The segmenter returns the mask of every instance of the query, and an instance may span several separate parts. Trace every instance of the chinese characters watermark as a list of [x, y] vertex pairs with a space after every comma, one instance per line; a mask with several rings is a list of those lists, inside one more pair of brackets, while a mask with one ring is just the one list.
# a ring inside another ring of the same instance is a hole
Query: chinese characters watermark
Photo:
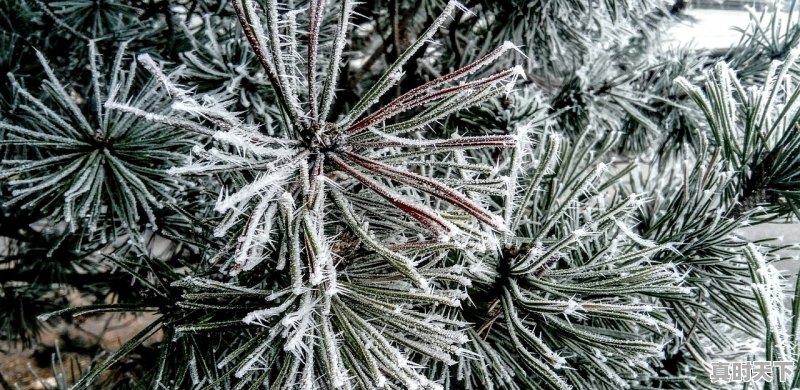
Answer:
[[716, 382], [771, 382], [775, 381], [784, 382], [788, 381], [791, 377], [795, 369], [794, 362], [790, 361], [748, 361], [746, 362], [712, 362], [710, 376], [711, 381]]

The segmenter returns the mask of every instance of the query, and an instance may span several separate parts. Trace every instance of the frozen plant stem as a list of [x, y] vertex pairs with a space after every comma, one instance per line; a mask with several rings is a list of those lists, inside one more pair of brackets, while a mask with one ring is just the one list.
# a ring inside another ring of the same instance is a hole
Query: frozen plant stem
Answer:
[[[345, 34], [353, 5], [348, 0], [340, 5], [340, 13], [331, 55], [324, 77], [321, 98], [316, 86], [319, 82], [318, 61], [320, 24], [331, 5], [324, 1], [312, 1], [308, 9], [309, 19], [306, 74], [296, 74], [297, 69], [285, 66], [282, 59], [297, 49], [281, 47], [282, 38], [276, 1], [268, 1], [264, 7], [266, 25], [262, 24], [257, 5], [248, 0], [235, 1], [236, 14], [248, 40], [268, 76], [286, 117], [285, 125], [287, 132], [299, 145], [297, 152], [308, 152], [307, 172], [298, 172], [307, 182], [293, 184], [292, 188], [303, 189], [299, 204], [310, 205], [313, 199], [324, 199], [326, 195], [318, 193], [317, 178], [331, 170], [346, 173], [392, 204], [399, 205], [398, 196], [381, 181], [386, 180], [435, 196], [475, 217], [484, 223], [497, 228], [502, 226], [500, 219], [459, 192], [433, 179], [370, 160], [366, 154], [377, 150], [396, 147], [415, 148], [433, 154], [445, 148], [454, 150], [492, 147], [505, 148], [514, 147], [513, 138], [504, 136], [470, 137], [438, 142], [422, 142], [409, 140], [376, 131], [387, 121], [404, 112], [423, 107], [427, 109], [405, 121], [394, 133], [399, 134], [430, 126], [451, 113], [482, 101], [505, 91], [523, 71], [516, 67], [478, 80], [452, 85], [463, 78], [490, 64], [506, 52], [517, 48], [513, 44], [507, 43], [471, 64], [413, 89], [369, 115], [363, 115], [392, 86], [401, 79], [403, 66], [422, 45], [432, 37], [450, 14], [461, 5], [452, 0], [440, 16], [397, 60], [386, 73], [355, 105], [349, 114], [336, 122], [328, 122], [326, 117], [334, 100], [339, 65], [346, 42]], [[402, 209], [437, 235], [453, 234], [453, 226], [418, 204], [406, 202]], [[304, 80], [306, 88], [298, 90], [285, 80]], [[364, 130], [373, 130], [365, 137], [353, 138]]]
[[[249, 312], [244, 322], [265, 327], [273, 339], [278, 332], [287, 342], [283, 349], [293, 354], [292, 370], [303, 371], [304, 381], [313, 381], [315, 361], [321, 362], [332, 388], [350, 388], [353, 363], [349, 356], [338, 351], [354, 325], [362, 330], [354, 337], [380, 346], [362, 350], [363, 360], [379, 364], [370, 367], [376, 383], [384, 384], [386, 377], [413, 388], [439, 388], [410, 365], [404, 348], [451, 364], [466, 336], [450, 327], [467, 325], [444, 317], [424, 316], [412, 311], [401, 302], [422, 300], [427, 304], [459, 307], [465, 295], [441, 280], [462, 284], [469, 280], [453, 269], [438, 270], [420, 266], [418, 257], [397, 253], [378, 237], [370, 226], [385, 217], [406, 228], [422, 242], [434, 243], [452, 240], [462, 246], [471, 241], [481, 245], [507, 223], [490, 208], [489, 198], [474, 190], [485, 183], [502, 182], [489, 163], [480, 165], [474, 179], [449, 180], [449, 167], [459, 163], [454, 156], [467, 151], [483, 150], [487, 155], [500, 155], [518, 145], [514, 135], [462, 136], [455, 134], [446, 139], [418, 139], [420, 131], [436, 126], [449, 115], [510, 91], [523, 71], [516, 66], [469, 81], [463, 79], [492, 65], [495, 60], [516, 47], [508, 42], [475, 62], [416, 87], [381, 107], [374, 108], [385, 93], [402, 80], [404, 67], [460, 5], [454, 0], [365, 93], [348, 114], [340, 118], [329, 118], [353, 7], [352, 2], [312, 1], [307, 9], [308, 30], [297, 27], [297, 13], [282, 15], [277, 1], [268, 1], [262, 5], [249, 0], [234, 1], [237, 19], [274, 92], [281, 113], [278, 127], [247, 125], [211, 99], [200, 101], [170, 82], [151, 58], [143, 55], [140, 61], [161, 81], [176, 100], [172, 108], [211, 122], [216, 128], [182, 125], [188, 130], [207, 135], [223, 146], [195, 147], [192, 152], [196, 158], [188, 165], [170, 170], [175, 174], [226, 173], [240, 179], [236, 188], [222, 187], [214, 210], [226, 214], [214, 232], [219, 238], [234, 234], [231, 274], [252, 270], [273, 254], [277, 254], [277, 270], [287, 270], [292, 285], [281, 293], [283, 303]], [[352, 234], [363, 248], [376, 256], [379, 268], [403, 281], [387, 290], [378, 284], [365, 289], [342, 278], [335, 245], [340, 234]], [[337, 10], [338, 20], [330, 50], [320, 51], [321, 23], [329, 12]], [[385, 337], [363, 318], [388, 316], [396, 320]], [[247, 375], [268, 347], [257, 346], [236, 375]], [[158, 121], [164, 118], [112, 101], [111, 107]], [[358, 303], [352, 311], [335, 309], [340, 298]], [[305, 53], [306, 66], [295, 66], [299, 53]], [[388, 356], [398, 367], [382, 367]], [[421, 340], [410, 336], [421, 330], [427, 334]], [[396, 161], [387, 161], [387, 157], [413, 155]], [[306, 51], [297, 48], [299, 42], [307, 42]], [[434, 173], [426, 165], [443, 167]], [[328, 53], [327, 62], [321, 59], [322, 52]]]

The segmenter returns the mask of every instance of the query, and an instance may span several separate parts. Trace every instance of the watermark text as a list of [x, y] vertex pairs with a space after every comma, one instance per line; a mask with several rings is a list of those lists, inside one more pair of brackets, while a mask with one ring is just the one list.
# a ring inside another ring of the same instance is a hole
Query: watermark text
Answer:
[[745, 361], [743, 362], [712, 362], [710, 376], [711, 381], [720, 383], [739, 382], [785, 382], [790, 380], [795, 369], [794, 361]]

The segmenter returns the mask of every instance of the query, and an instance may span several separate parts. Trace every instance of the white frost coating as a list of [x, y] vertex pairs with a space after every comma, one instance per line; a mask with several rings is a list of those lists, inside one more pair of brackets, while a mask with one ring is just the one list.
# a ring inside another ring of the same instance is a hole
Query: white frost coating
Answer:
[[265, 350], [269, 347], [273, 337], [271, 336], [268, 340], [264, 342], [258, 347], [250, 354], [248, 356], [245, 361], [235, 373], [235, 377], [242, 378], [246, 373], [252, 369], [254, 365], [263, 359], [263, 354]]
[[269, 308], [257, 310], [252, 312], [248, 313], [242, 321], [246, 324], [256, 324], [264, 326], [268, 322], [264, 321], [268, 318], [276, 316], [284, 312], [294, 303], [294, 297], [289, 297], [285, 302], [280, 305], [276, 307]]
[[303, 301], [300, 308], [296, 311], [284, 317], [281, 323], [285, 328], [285, 335], [292, 335], [283, 347], [284, 351], [291, 352], [299, 356], [302, 356], [302, 350], [311, 347], [303, 343], [303, 339], [307, 334], [313, 322], [314, 304], [311, 292], [304, 294]]
[[576, 301], [570, 298], [567, 302], [566, 306], [563, 311], [563, 314], [567, 317], [573, 316], [582, 320], [588, 318], [587, 314], [578, 313], [578, 311], [585, 311], [582, 305]]
[[636, 243], [644, 247], [649, 248], [656, 248], [659, 246], [653, 242], [649, 240], [644, 239], [631, 230], [629, 227], [615, 218], [610, 218], [613, 220], [622, 233]]
[[785, 300], [780, 273], [773, 265], [767, 263], [763, 255], [754, 244], [748, 243], [745, 252], [756, 274], [755, 282], [751, 286], [755, 293], [763, 303], [762, 312], [765, 316], [765, 320], [775, 343], [774, 350], [777, 355], [777, 360], [793, 360], [790, 331], [785, 327], [791, 314], [784, 304]]
[[214, 138], [222, 142], [226, 142], [230, 145], [235, 147], [240, 150], [249, 152], [260, 157], [290, 157], [297, 154], [297, 149], [288, 146], [266, 147], [256, 144], [257, 140], [246, 135], [231, 131], [218, 131], [213, 134]]
[[527, 76], [525, 69], [521, 65], [517, 65], [511, 68], [511, 73], [513, 76], [520, 77], [524, 79], [528, 77]]
[[248, 224], [243, 236], [238, 239], [241, 243], [237, 249], [234, 261], [242, 266], [241, 270], [248, 271], [263, 261], [262, 250], [264, 246], [270, 238], [272, 231], [272, 216], [274, 216], [275, 210], [274, 196], [278, 189], [274, 189], [269, 193], [265, 194], [256, 207], [250, 214]]
[[281, 196], [279, 200], [280, 204], [290, 210], [294, 210], [294, 199], [291, 193], [287, 192], [283, 192]]
[[394, 83], [396, 83], [398, 82], [404, 77], [405, 73], [406, 72], [401, 69], [391, 73], [389, 76]]
[[511, 68], [511, 81], [505, 84], [504, 89], [504, 93], [508, 95], [513, 93], [518, 78], [526, 79], [527, 77], [526, 73], [523, 67], [518, 65]]
[[258, 179], [244, 186], [237, 192], [226, 197], [215, 205], [215, 210], [219, 212], [223, 212], [232, 208], [240, 202], [247, 200], [276, 187], [280, 187], [291, 174], [291, 170], [287, 168], [284, 170], [278, 170], [274, 172], [262, 174]]
[[172, 107], [174, 110], [184, 112], [191, 115], [219, 120], [224, 122], [229, 125], [235, 126], [240, 124], [240, 120], [234, 115], [228, 112], [222, 107], [215, 104], [211, 105], [201, 105], [193, 101], [183, 101], [173, 102]]
[[702, 90], [698, 87], [690, 82], [683, 76], [680, 76], [675, 78], [674, 82], [680, 86], [680, 87], [694, 95], [703, 96]]
[[323, 342], [327, 353], [328, 365], [331, 369], [333, 376], [332, 380], [334, 388], [340, 388], [345, 385], [346, 379], [345, 369], [342, 367], [338, 344], [334, 335], [330, 321], [327, 317], [322, 319], [322, 328]]

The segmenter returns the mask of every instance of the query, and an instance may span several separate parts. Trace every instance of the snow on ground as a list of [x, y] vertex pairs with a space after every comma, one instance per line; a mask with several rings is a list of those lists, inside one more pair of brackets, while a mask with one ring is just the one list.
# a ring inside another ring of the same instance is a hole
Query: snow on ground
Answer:
[[669, 33], [676, 43], [686, 44], [691, 43], [695, 46], [709, 49], [726, 48], [738, 42], [742, 34], [736, 31], [734, 27], [745, 28], [749, 21], [749, 15], [747, 11], [741, 10], [695, 9], [690, 9], [685, 12], [690, 18], [677, 24], [669, 29]]

